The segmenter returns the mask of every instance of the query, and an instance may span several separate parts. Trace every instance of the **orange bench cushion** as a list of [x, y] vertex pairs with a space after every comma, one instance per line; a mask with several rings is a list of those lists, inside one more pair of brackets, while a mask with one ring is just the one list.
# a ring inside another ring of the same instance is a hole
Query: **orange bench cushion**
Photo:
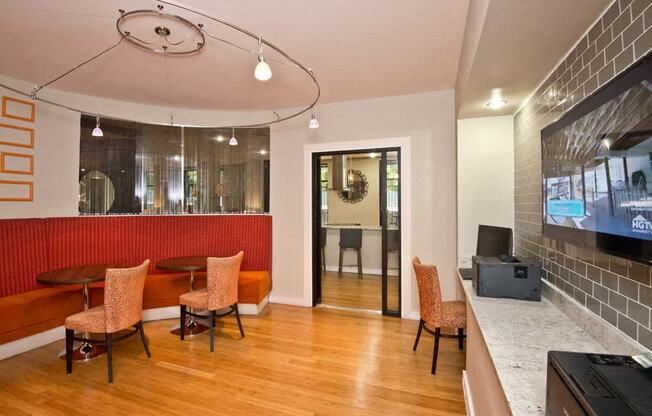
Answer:
[[[0, 298], [0, 331], [0, 344], [8, 342], [51, 329], [63, 325], [65, 318], [83, 310], [82, 293], [81, 286], [62, 286], [35, 290], [15, 295]], [[179, 305], [179, 295], [189, 292], [189, 277], [187, 273], [147, 275], [144, 291], [143, 308], [148, 309]], [[271, 280], [270, 273], [266, 271], [240, 271], [238, 290], [239, 304], [259, 304], [271, 290]], [[104, 288], [102, 283], [90, 284], [90, 303], [92, 307], [102, 305]], [[206, 288], [206, 273], [196, 273], [195, 288]]]
[[41, 332], [63, 325], [65, 318], [83, 310], [82, 291], [80, 286], [66, 286], [40, 289], [0, 298], [0, 344], [8, 342]]

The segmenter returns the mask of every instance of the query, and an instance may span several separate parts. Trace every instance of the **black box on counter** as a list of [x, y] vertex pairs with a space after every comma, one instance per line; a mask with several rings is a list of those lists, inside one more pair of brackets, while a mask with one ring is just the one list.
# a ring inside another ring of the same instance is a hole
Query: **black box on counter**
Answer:
[[510, 298], [524, 300], [541, 301], [541, 269], [539, 265], [533, 262], [515, 257], [508, 256], [494, 257], [472, 256], [472, 276], [473, 286], [478, 296], [501, 298]]

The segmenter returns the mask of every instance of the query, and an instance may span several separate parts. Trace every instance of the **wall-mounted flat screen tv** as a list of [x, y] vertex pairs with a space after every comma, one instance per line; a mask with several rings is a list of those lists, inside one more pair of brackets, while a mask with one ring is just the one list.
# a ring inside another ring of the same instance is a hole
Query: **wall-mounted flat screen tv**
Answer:
[[577, 105], [557, 121], [542, 129], [543, 236], [593, 247], [606, 252], [652, 265], [652, 56], [648, 56]]

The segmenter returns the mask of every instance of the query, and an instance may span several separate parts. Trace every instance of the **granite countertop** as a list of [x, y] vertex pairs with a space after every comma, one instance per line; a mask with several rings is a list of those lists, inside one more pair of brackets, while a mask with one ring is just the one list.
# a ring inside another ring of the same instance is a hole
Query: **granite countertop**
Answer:
[[600, 344], [571, 320], [551, 302], [544, 298], [540, 302], [478, 297], [473, 289], [471, 280], [462, 280], [458, 273], [459, 278], [467, 299], [475, 315], [512, 413], [516, 416], [527, 415], [545, 415], [547, 352], [551, 350], [561, 350], [591, 352], [607, 352]]

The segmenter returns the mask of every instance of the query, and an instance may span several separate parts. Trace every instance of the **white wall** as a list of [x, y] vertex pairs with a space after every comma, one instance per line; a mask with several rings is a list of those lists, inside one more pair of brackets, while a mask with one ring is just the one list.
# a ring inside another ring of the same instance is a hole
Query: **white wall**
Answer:
[[[270, 299], [304, 305], [304, 286], [309, 276], [305, 276], [301, 261], [304, 247], [310, 241], [304, 241], [303, 206], [304, 184], [302, 160], [305, 144], [312, 144], [403, 137], [410, 137], [412, 166], [402, 166], [410, 170], [412, 178], [412, 207], [411, 252], [426, 262], [434, 262], [441, 272], [443, 297], [449, 299], [457, 296], [455, 282], [456, 252], [456, 202], [455, 197], [456, 175], [454, 90], [448, 90], [422, 94], [320, 105], [316, 111], [321, 127], [316, 130], [307, 130], [307, 120], [297, 119], [272, 127], [271, 142], [271, 207], [274, 228], [273, 239], [273, 268], [274, 288]], [[418, 310], [418, 296], [414, 275], [403, 277], [411, 279], [411, 298], [407, 300], [413, 314]]]
[[[0, 121], [8, 124], [35, 128], [34, 149], [29, 149], [0, 145], [0, 151], [34, 155], [34, 175], [0, 174], [0, 180], [34, 181], [33, 202], [0, 202], [0, 218], [24, 218], [50, 216], [68, 216], [77, 214], [79, 154], [80, 118], [79, 114], [44, 104], [36, 103], [35, 124], [6, 119]], [[4, 95], [16, 98], [25, 98], [0, 87], [0, 96]]]
[[470, 257], [475, 254], [477, 239], [477, 230], [479, 223], [514, 228], [514, 132], [512, 116], [458, 119], [458, 153], [457, 157], [458, 187], [457, 191], [458, 205], [458, 263], [462, 266], [470, 266]]

